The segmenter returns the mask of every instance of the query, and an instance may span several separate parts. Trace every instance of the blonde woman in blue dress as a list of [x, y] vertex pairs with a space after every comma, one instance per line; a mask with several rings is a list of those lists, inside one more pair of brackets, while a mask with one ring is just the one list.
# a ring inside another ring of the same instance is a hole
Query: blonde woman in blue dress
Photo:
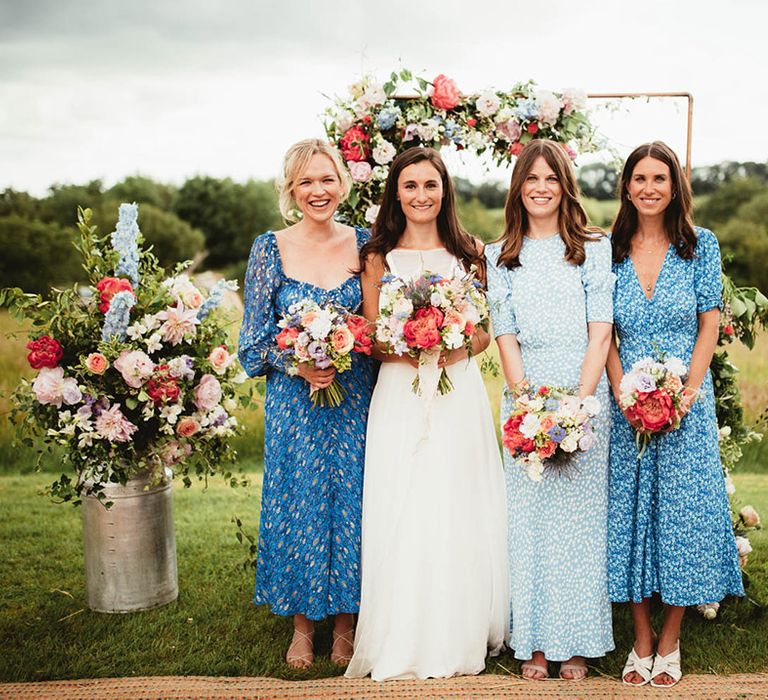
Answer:
[[525, 677], [538, 680], [548, 677], [548, 661], [561, 662], [559, 673], [564, 679], [579, 680], [587, 676], [585, 657], [600, 657], [614, 648], [606, 570], [607, 474], [609, 434], [608, 386], [604, 371], [611, 336], [613, 279], [609, 238], [588, 229], [571, 164], [561, 146], [548, 140], [534, 140], [523, 149], [514, 168], [507, 200], [505, 233], [499, 241], [486, 247], [491, 315], [507, 386], [502, 401], [501, 421], [510, 415], [514, 390], [526, 379], [532, 386], [550, 385], [577, 388], [580, 398], [595, 394], [603, 408], [594, 422], [596, 442], [587, 452], [579, 452], [567, 476], [545, 470], [542, 481], [536, 483], [505, 450], [511, 587], [511, 644]]

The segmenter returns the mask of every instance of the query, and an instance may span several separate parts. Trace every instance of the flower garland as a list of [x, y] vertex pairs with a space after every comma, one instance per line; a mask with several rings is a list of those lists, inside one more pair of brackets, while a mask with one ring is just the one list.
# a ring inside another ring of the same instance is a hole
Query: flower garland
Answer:
[[[338, 99], [326, 111], [326, 133], [342, 154], [353, 181], [352, 191], [339, 210], [340, 218], [350, 224], [368, 226], [375, 220], [391, 162], [402, 150], [421, 145], [438, 149], [450, 143], [460, 150], [468, 149], [477, 154], [490, 153], [497, 164], [509, 163], [518, 155], [526, 143], [535, 138], [546, 138], [559, 142], [573, 160], [579, 152], [596, 151], [595, 132], [586, 111], [587, 96], [582, 90], [568, 89], [558, 92], [540, 89], [531, 81], [515, 85], [509, 92], [490, 90], [473, 94], [462, 94], [452, 79], [440, 74], [430, 82], [404, 69], [382, 84], [367, 76], [350, 87], [349, 95]], [[416, 89], [413, 97], [399, 97], [404, 91]]]

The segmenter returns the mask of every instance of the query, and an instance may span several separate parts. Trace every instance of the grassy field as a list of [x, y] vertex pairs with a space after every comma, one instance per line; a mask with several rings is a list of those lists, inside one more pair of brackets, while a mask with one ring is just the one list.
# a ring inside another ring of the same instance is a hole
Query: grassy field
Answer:
[[[214, 482], [205, 492], [197, 485], [187, 490], [176, 488], [174, 499], [180, 590], [179, 600], [160, 609], [126, 615], [109, 615], [90, 612], [85, 605], [80, 513], [74, 508], [55, 506], [36, 494], [45, 482], [45, 475], [0, 476], [0, 501], [5, 515], [0, 526], [5, 551], [0, 566], [0, 649], [0, 681], [142, 675], [268, 675], [295, 679], [321, 677], [340, 673], [329, 661], [330, 627], [326, 622], [318, 627], [318, 663], [309, 671], [293, 671], [281, 660], [291, 636], [291, 622], [252, 605], [253, 573], [239, 567], [246, 553], [236, 540], [231, 518], [237, 514], [254, 532], [258, 521], [260, 472], [253, 471], [251, 488], [236, 491]], [[749, 601], [728, 600], [718, 621], [707, 622], [694, 613], [688, 615], [684, 629], [683, 651], [685, 671], [728, 673], [768, 669], [768, 617]], [[749, 594], [756, 600], [768, 602], [768, 530], [753, 535], [754, 552], [748, 567], [752, 583]], [[617, 650], [595, 664], [601, 672], [618, 675], [631, 642], [631, 623], [626, 606], [615, 606], [614, 622]], [[764, 513], [768, 513], [768, 475], [737, 475], [736, 484], [743, 497]], [[518, 672], [518, 665], [508, 653], [488, 665], [491, 673]]]

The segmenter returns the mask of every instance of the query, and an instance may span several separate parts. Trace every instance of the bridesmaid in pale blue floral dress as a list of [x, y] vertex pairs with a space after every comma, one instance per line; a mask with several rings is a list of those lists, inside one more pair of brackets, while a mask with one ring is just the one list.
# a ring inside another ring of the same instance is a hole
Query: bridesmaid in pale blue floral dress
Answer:
[[[617, 281], [614, 306], [618, 345], [612, 344], [607, 369], [616, 401], [622, 377], [638, 359], [663, 353], [678, 358], [689, 367], [684, 399], [687, 412], [678, 430], [653, 438], [639, 462], [633, 428], [614, 401], [611, 444], [608, 543], [609, 589], [613, 602], [631, 602], [635, 627], [635, 642], [622, 675], [626, 684], [671, 687], [681, 678], [679, 639], [685, 606], [716, 602], [728, 595], [744, 595], [719, 451], [712, 379], [708, 368], [717, 342], [721, 299], [721, 265], [718, 243], [711, 231], [691, 225], [691, 190], [673, 151], [660, 141], [640, 146], [629, 156], [621, 176], [622, 203], [613, 230], [613, 258]], [[652, 594], [659, 593], [665, 608], [664, 624], [658, 638], [652, 628], [649, 605]]]
[[253, 245], [245, 278], [245, 312], [239, 340], [239, 357], [249, 376], [266, 375], [264, 471], [256, 579], [255, 603], [269, 605], [274, 613], [294, 617], [294, 635], [285, 660], [296, 668], [307, 668], [313, 661], [313, 621], [336, 615], [331, 660], [345, 666], [352, 654], [354, 616], [360, 605], [360, 533], [365, 434], [372, 383], [371, 363], [367, 357], [353, 353], [351, 369], [337, 376], [347, 395], [340, 407], [314, 407], [309, 396], [310, 386], [325, 388], [334, 380], [335, 369], [319, 370], [305, 363], [298, 365], [298, 377], [287, 365], [276, 344], [277, 322], [293, 303], [309, 298], [320, 304], [330, 302], [356, 312], [362, 301], [359, 277], [351, 272], [358, 267], [358, 252], [368, 239], [368, 231], [340, 225], [332, 219], [339, 203], [349, 190], [348, 176], [338, 153], [325, 143], [314, 139], [296, 143], [286, 154], [280, 205], [286, 220], [297, 207], [303, 214], [301, 221], [283, 231], [261, 234]]
[[611, 335], [613, 283], [610, 240], [600, 233], [588, 230], [572, 168], [562, 147], [547, 140], [534, 140], [523, 149], [515, 166], [506, 205], [506, 231], [500, 241], [486, 247], [491, 314], [507, 385], [502, 403], [501, 421], [510, 414], [513, 402], [510, 393], [526, 378], [534, 388], [546, 384], [577, 389], [581, 397], [594, 394], [603, 407], [595, 422], [596, 445], [577, 456], [567, 476], [545, 470], [542, 482], [532, 481], [505, 449], [512, 614], [510, 643], [526, 678], [539, 680], [548, 677], [548, 661], [560, 661], [560, 677], [576, 681], [588, 675], [584, 657], [600, 657], [614, 648], [606, 575], [607, 470], [609, 429], [608, 388], [604, 368]]

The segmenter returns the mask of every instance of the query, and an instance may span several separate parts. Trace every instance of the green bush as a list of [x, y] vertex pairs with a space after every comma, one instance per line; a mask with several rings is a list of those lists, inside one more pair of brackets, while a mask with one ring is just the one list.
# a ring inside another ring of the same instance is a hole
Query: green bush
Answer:
[[157, 182], [145, 176], [132, 174], [106, 191], [105, 197], [111, 200], [116, 200], [120, 202], [135, 202], [141, 205], [149, 204], [166, 211], [170, 211], [175, 192], [175, 188], [169, 185]]
[[718, 232], [720, 227], [735, 216], [738, 209], [758, 195], [768, 192], [768, 186], [759, 180], [752, 178], [738, 178], [725, 183], [709, 195], [705, 201], [695, 209], [695, 219], [697, 224]]
[[[193, 258], [203, 249], [205, 242], [204, 234], [175, 215], [150, 204], [139, 205], [138, 224], [147, 244], [153, 246], [153, 251], [164, 268], [170, 268], [178, 262]], [[102, 234], [114, 231], [117, 222], [119, 201], [115, 200], [106, 205], [98, 228]]]
[[66, 229], [55, 223], [46, 223], [28, 220], [17, 215], [0, 217], [0, 248], [3, 252], [0, 262], [0, 287], [20, 287], [30, 293], [46, 293], [51, 285], [66, 286], [77, 280], [85, 279], [85, 275], [80, 266], [80, 258], [72, 244], [75, 234], [74, 229]]
[[488, 209], [475, 197], [468, 201], [457, 198], [457, 211], [460, 222], [465, 230], [487, 243], [495, 240], [502, 234], [504, 226], [504, 209]]

